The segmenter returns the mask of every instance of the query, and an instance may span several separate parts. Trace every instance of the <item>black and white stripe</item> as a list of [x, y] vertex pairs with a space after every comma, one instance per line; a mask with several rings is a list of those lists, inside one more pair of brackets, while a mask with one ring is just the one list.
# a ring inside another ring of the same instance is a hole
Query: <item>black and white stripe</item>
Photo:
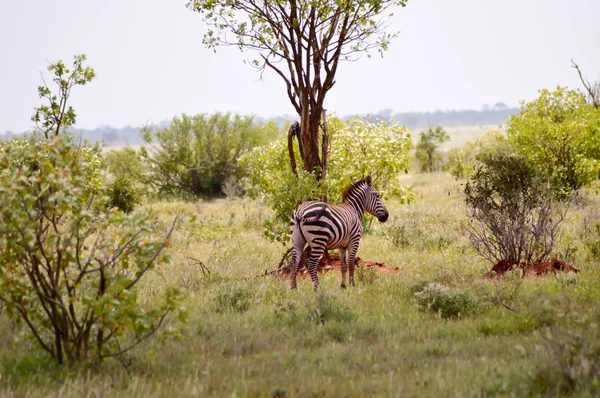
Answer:
[[296, 289], [296, 276], [301, 255], [307, 243], [311, 246], [311, 254], [308, 265], [314, 289], [319, 289], [319, 281], [317, 275], [317, 264], [327, 249], [338, 249], [342, 264], [342, 288], [346, 288], [346, 271], [349, 267], [349, 284], [354, 287], [354, 277], [355, 259], [361, 237], [363, 233], [362, 219], [365, 211], [377, 217], [380, 222], [385, 222], [388, 218], [389, 214], [382, 202], [379, 194], [372, 186], [372, 178], [368, 176], [351, 185], [344, 193], [342, 203], [331, 205], [318, 201], [310, 201], [299, 204], [295, 210], [291, 220], [292, 256], [291, 285], [292, 289]]

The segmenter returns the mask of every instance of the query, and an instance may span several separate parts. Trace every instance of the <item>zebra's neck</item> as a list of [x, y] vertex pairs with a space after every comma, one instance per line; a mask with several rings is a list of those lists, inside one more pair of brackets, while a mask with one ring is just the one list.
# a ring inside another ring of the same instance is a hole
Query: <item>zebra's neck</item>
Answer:
[[365, 198], [365, 193], [361, 190], [357, 190], [353, 192], [346, 197], [343, 202], [352, 206], [361, 218], [364, 214], [365, 210], [365, 204], [364, 206]]

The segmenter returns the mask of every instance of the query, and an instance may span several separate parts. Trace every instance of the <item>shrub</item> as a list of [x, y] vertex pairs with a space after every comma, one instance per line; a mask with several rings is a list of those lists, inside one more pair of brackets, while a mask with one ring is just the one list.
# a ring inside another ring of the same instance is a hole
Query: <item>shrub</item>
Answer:
[[464, 193], [467, 206], [472, 219], [468, 226], [468, 233], [470, 241], [479, 254], [493, 263], [503, 260], [511, 260], [517, 263], [533, 264], [547, 259], [553, 249], [555, 241], [559, 233], [559, 225], [566, 213], [555, 208], [550, 193], [544, 180], [524, 158], [518, 156], [496, 155], [485, 159], [485, 163], [478, 167], [465, 186]]
[[542, 90], [536, 100], [523, 104], [519, 114], [510, 118], [507, 128], [509, 141], [519, 154], [527, 158], [542, 174], [550, 180], [555, 194], [560, 198], [569, 197], [572, 192], [588, 184], [597, 178], [600, 171], [600, 141], [596, 138], [600, 132], [600, 110], [588, 105], [583, 94], [559, 87], [554, 91]]
[[286, 139], [278, 140], [266, 147], [257, 148], [246, 155], [240, 162], [246, 174], [249, 195], [253, 198], [266, 198], [275, 211], [273, 218], [266, 220], [264, 224], [265, 235], [274, 240], [287, 241], [289, 232], [289, 220], [297, 204], [303, 201], [326, 198], [332, 203], [340, 202], [343, 191], [357, 178], [370, 174], [379, 192], [385, 196], [398, 196], [402, 202], [413, 199], [410, 191], [400, 186], [396, 176], [401, 172], [407, 172], [411, 161], [409, 154], [411, 142], [407, 129], [395, 123], [374, 123], [357, 120], [346, 121], [333, 117], [327, 121], [331, 145], [326, 182], [318, 180], [314, 174], [299, 170], [297, 177], [290, 169]]
[[196, 196], [207, 195], [221, 195], [226, 180], [236, 176], [238, 169], [237, 160], [247, 151], [257, 146], [265, 144], [279, 134], [279, 129], [275, 123], [264, 125], [255, 123], [253, 116], [245, 116], [217, 113], [209, 116], [203, 114], [192, 116], [183, 115], [172, 119], [169, 127], [156, 129], [149, 127], [143, 128], [144, 138], [150, 148], [142, 148], [141, 153], [150, 165], [151, 178], [159, 191], [170, 193], [186, 192]]
[[37, 343], [58, 363], [95, 359], [99, 360], [121, 354], [151, 336], [161, 325], [169, 312], [183, 313], [180, 306], [181, 298], [178, 290], [167, 287], [162, 295], [156, 297], [154, 306], [141, 305], [138, 299], [138, 287], [149, 271], [170, 260], [165, 251], [172, 229], [162, 238], [154, 236], [152, 214], [133, 214], [128, 216], [119, 211], [106, 209], [106, 199], [96, 189], [96, 182], [100, 179], [99, 148], [81, 148], [65, 134], [49, 140], [38, 140], [34, 137], [0, 144], [0, 275], [0, 297], [10, 317], [25, 323]]
[[109, 207], [116, 207], [126, 213], [130, 213], [137, 205], [141, 203], [140, 191], [135, 186], [131, 179], [123, 175], [119, 175], [114, 180], [107, 188], [107, 192], [109, 199]]

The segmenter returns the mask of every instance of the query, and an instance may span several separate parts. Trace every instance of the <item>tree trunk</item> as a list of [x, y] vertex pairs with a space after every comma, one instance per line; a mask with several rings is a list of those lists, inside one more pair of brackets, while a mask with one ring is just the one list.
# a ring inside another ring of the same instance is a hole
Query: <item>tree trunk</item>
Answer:
[[304, 169], [309, 172], [316, 173], [318, 178], [321, 179], [321, 160], [319, 152], [320, 140], [319, 130], [321, 118], [322, 109], [313, 109], [309, 112], [303, 112], [300, 125], [300, 134], [298, 138], [302, 140], [302, 146], [305, 153], [301, 153]]

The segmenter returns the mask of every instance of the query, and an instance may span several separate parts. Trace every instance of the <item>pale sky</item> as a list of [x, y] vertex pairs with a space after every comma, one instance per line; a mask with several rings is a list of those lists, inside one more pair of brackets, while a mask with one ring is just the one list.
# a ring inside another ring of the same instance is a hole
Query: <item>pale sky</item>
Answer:
[[[0, 0], [0, 133], [9, 130], [20, 132], [33, 127], [30, 117], [40, 102], [36, 87], [41, 83], [40, 72], [50, 81], [47, 64], [60, 59], [70, 64], [74, 54], [87, 54], [89, 65], [96, 69], [97, 79], [87, 86], [75, 88], [70, 102], [78, 114], [77, 127], [94, 128], [104, 124], [119, 127], [163, 121], [181, 113], [193, 114], [229, 111], [268, 117], [294, 113], [280, 78], [269, 70], [260, 81], [257, 71], [241, 62], [251, 56], [234, 48], [221, 48], [215, 53], [202, 45], [203, 24], [200, 16], [185, 8], [186, 0]], [[590, 80], [600, 80], [600, 0], [409, 0], [407, 7], [396, 11], [389, 30], [401, 30], [382, 60], [378, 54], [339, 67], [335, 86], [326, 98], [326, 108], [340, 115], [374, 113], [387, 108], [396, 112], [473, 109], [501, 101], [516, 107], [520, 100], [533, 100], [541, 88], [554, 88], [558, 85], [580, 88], [578, 77], [569, 64], [572, 57]]]

